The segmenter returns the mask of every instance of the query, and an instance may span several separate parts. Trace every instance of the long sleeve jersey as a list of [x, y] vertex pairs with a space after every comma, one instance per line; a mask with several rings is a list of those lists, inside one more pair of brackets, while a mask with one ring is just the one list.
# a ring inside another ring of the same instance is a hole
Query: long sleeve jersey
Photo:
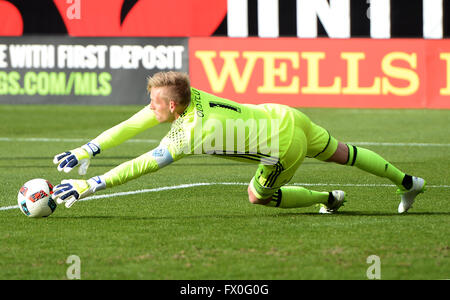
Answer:
[[[267, 164], [279, 164], [282, 152], [289, 147], [294, 130], [294, 110], [287, 106], [272, 104], [252, 105], [238, 103], [212, 95], [191, 87], [191, 101], [183, 113], [173, 122], [169, 131], [161, 141], [158, 147], [132, 160], [126, 162], [114, 168], [103, 175], [107, 186], [115, 186], [149, 173], [154, 172], [167, 165], [188, 155], [207, 154], [244, 161]], [[93, 140], [103, 151], [119, 144], [141, 132], [158, 124], [154, 114], [148, 105], [129, 119], [104, 132]]]

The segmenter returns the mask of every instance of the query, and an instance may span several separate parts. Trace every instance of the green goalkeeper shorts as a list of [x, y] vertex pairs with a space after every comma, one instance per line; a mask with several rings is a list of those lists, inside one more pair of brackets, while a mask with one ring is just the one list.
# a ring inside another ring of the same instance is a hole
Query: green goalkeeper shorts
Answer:
[[285, 138], [291, 139], [290, 146], [286, 149], [280, 149], [280, 159], [277, 164], [271, 165], [260, 164], [257, 169], [255, 175], [251, 180], [250, 187], [253, 193], [260, 199], [266, 199], [270, 197], [282, 186], [290, 181], [299, 167], [306, 157], [311, 158], [315, 158], [324, 161], [330, 158], [337, 151], [338, 142], [335, 138], [331, 136], [329, 132], [320, 126], [312, 122], [306, 115], [295, 109], [295, 129], [292, 137], [283, 137], [280, 132], [280, 139]]

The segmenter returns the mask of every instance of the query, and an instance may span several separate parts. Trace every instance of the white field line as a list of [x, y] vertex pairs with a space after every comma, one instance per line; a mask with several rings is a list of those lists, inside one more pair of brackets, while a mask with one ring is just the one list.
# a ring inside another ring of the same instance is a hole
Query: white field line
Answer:
[[[359, 145], [374, 146], [381, 146], [414, 147], [450, 147], [450, 143], [417, 143], [395, 142], [346, 142], [349, 144]], [[86, 142], [86, 139], [78, 138], [50, 138], [40, 137], [18, 138], [4, 137], [0, 137], [0, 142]], [[131, 139], [126, 142], [147, 143], [156, 143], [160, 140], [151, 139]]]
[[[201, 186], [226, 185], [237, 186], [245, 186], [249, 183], [239, 182], [225, 182], [209, 183], [205, 182], [203, 183], [198, 183], [184, 184], [173, 186], [160, 187], [156, 188], [148, 189], [144, 189], [132, 191], [98, 195], [87, 197], [78, 201], [85, 201], [126, 196], [130, 195], [157, 192], [190, 188]], [[395, 187], [395, 185], [389, 184], [349, 184], [327, 183], [294, 183], [290, 185], [301, 186], [335, 186], [358, 187]], [[427, 185], [427, 188], [450, 188], [450, 185]], [[17, 209], [18, 205], [10, 206], [0, 207], [0, 211], [10, 210], [13, 209]]]
[[[38, 137], [22, 138], [18, 138], [0, 137], [0, 142], [84, 142], [88, 141], [86, 139], [76, 138], [48, 138]], [[146, 143], [155, 143], [159, 142], [159, 140], [153, 139], [131, 139], [125, 142]]]
[[359, 145], [368, 146], [383, 146], [412, 147], [450, 147], [450, 143], [404, 143], [384, 142], [346, 142], [349, 144]]

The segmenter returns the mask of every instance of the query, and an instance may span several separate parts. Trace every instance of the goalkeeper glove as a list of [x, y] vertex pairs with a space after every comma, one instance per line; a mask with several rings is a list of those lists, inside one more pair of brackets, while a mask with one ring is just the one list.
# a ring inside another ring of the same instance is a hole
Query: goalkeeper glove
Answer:
[[80, 167], [78, 171], [79, 175], [85, 175], [89, 166], [91, 158], [100, 153], [100, 147], [92, 142], [90, 142], [78, 148], [74, 149], [67, 152], [61, 153], [56, 155], [53, 160], [53, 164], [58, 164], [57, 170], [60, 171], [64, 170], [65, 174], [66, 173], [70, 172], [75, 166], [80, 165]]
[[63, 180], [60, 184], [54, 187], [52, 197], [58, 204], [62, 204], [64, 201], [66, 207], [69, 208], [78, 200], [86, 197], [98, 191], [106, 188], [106, 184], [104, 180], [99, 176], [95, 176], [87, 180], [75, 180], [71, 179], [67, 180]]

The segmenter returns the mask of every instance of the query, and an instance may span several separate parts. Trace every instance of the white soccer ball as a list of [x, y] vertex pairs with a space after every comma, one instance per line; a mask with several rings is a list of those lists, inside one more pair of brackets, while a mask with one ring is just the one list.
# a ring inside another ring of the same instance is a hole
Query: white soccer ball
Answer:
[[38, 178], [27, 181], [20, 189], [18, 195], [18, 204], [20, 209], [26, 216], [34, 218], [46, 217], [52, 214], [56, 208], [57, 205], [51, 197], [51, 195], [53, 192], [53, 185], [48, 181], [44, 179]]

